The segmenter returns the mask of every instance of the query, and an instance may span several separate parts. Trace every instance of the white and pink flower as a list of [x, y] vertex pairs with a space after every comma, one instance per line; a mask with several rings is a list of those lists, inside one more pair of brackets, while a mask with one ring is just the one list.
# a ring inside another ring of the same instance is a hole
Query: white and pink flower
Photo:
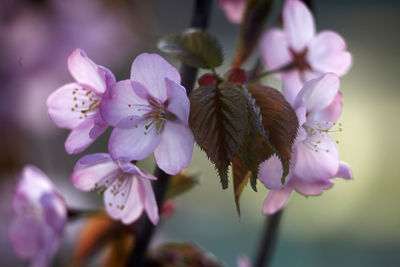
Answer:
[[153, 152], [158, 166], [168, 174], [176, 174], [189, 165], [192, 156], [194, 141], [193, 135], [188, 125], [190, 103], [184, 87], [180, 85], [180, 73], [159, 55], [145, 53], [136, 57], [132, 65], [131, 74], [131, 79], [119, 82], [105, 93], [100, 109], [103, 117], [108, 124], [115, 126], [109, 141], [109, 152], [113, 159], [123, 161], [142, 160]]
[[83, 156], [77, 163], [71, 176], [74, 186], [80, 190], [87, 191], [97, 191], [101, 194], [104, 194], [104, 202], [107, 213], [114, 219], [120, 220], [125, 224], [129, 224], [137, 220], [144, 210], [153, 224], [157, 224], [159, 220], [158, 209], [150, 180], [156, 180], [157, 178], [141, 170], [136, 166], [130, 162], [114, 161], [109, 154], [101, 153], [97, 153]]
[[295, 65], [293, 69], [282, 73], [284, 94], [289, 103], [293, 104], [294, 99], [306, 82], [328, 72], [332, 72], [340, 76], [346, 74], [351, 66], [352, 62], [352, 55], [347, 51], [346, 44], [342, 37], [333, 31], [323, 31], [317, 34], [315, 32], [315, 23], [312, 14], [305, 4], [298, 0], [286, 0], [283, 9], [283, 30], [275, 28], [267, 31], [262, 38], [261, 45], [262, 58], [265, 65], [271, 70], [275, 70], [291, 64]]
[[51, 94], [47, 100], [48, 112], [51, 119], [58, 127], [70, 129], [72, 130], [65, 143], [65, 148], [68, 154], [80, 153], [85, 149], [98, 137], [104, 132], [108, 125], [102, 118], [100, 114], [99, 109], [103, 94], [107, 88], [113, 86], [116, 82], [114, 75], [106, 68], [95, 64], [82, 50], [77, 49], [68, 57], [68, 69], [76, 81], [65, 85], [61, 87]]
[[31, 165], [24, 166], [24, 168], [14, 193], [13, 204], [16, 217], [12, 223], [9, 234], [13, 245], [16, 252], [21, 258], [30, 260], [32, 266], [39, 267], [48, 266], [59, 246], [66, 223], [67, 217], [67, 209], [64, 200], [54, 187], [48, 177], [37, 168]]
[[339, 90], [339, 79], [337, 75], [332, 73], [328, 73], [320, 77], [307, 82], [294, 101], [293, 107], [297, 114], [300, 127], [293, 148], [290, 170], [284, 185], [281, 184], [282, 168], [281, 163], [277, 156], [273, 156], [260, 165], [259, 177], [262, 182], [270, 191], [265, 200], [264, 207], [264, 213], [271, 214], [282, 208], [285, 204], [290, 196], [293, 189], [304, 195], [321, 195], [323, 191], [332, 187], [334, 183], [332, 182], [331, 178], [336, 177], [341, 177], [347, 179], [352, 179], [352, 172], [349, 166], [345, 162], [340, 162], [336, 142], [330, 135], [331, 132], [341, 131], [341, 126], [337, 121], [340, 116], [342, 108], [341, 100], [342, 96]]
[[246, 0], [218, 0], [218, 4], [223, 11], [224, 11], [226, 16], [230, 22], [236, 24], [240, 24], [242, 21], [246, 4]]

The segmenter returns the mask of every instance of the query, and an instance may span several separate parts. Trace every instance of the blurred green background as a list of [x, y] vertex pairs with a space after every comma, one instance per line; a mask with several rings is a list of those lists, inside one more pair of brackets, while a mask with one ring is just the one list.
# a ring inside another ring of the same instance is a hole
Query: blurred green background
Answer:
[[[400, 5], [398, 1], [349, 1], [315, 0], [317, 30], [329, 29], [339, 32], [345, 39], [354, 61], [352, 69], [341, 81], [344, 107], [341, 121], [344, 131], [333, 137], [338, 140], [341, 159], [353, 167], [354, 181], [337, 180], [335, 186], [319, 197], [305, 197], [297, 194], [293, 196], [284, 212], [273, 266], [400, 266], [400, 203], [399, 158], [397, 154], [400, 150], [398, 118], [400, 112], [399, 69], [400, 56], [399, 49]], [[64, 49], [59, 51], [52, 46], [45, 48], [50, 64], [32, 57], [27, 46], [47, 46], [38, 36], [25, 37], [42, 31], [41, 23], [26, 29], [15, 21], [23, 16], [39, 16], [39, 21], [49, 14], [60, 14], [42, 12], [51, 1], [17, 1], [21, 6], [13, 6], [10, 1], [4, 1], [1, 26], [2, 44], [1, 56], [8, 55], [0, 64], [1, 94], [1, 199], [0, 252], [6, 266], [24, 266], [16, 258], [8, 242], [7, 231], [11, 215], [10, 200], [16, 174], [25, 163], [34, 163], [52, 177], [69, 204], [78, 207], [96, 207], [100, 202], [93, 202], [94, 195], [79, 192], [73, 188], [68, 178], [74, 164], [80, 156], [67, 156], [62, 146], [68, 131], [57, 129], [47, 118], [45, 103], [47, 95], [61, 85], [71, 80], [67, 72], [66, 57], [76, 47], [82, 47], [95, 62], [108, 66], [122, 79], [128, 78], [130, 65], [135, 55], [144, 51], [156, 51], [156, 41], [160, 36], [181, 31], [189, 24], [192, 1], [166, 0], [150, 1], [92, 1], [102, 13], [92, 15], [81, 23], [92, 23], [86, 30], [105, 27], [99, 34], [109, 35], [114, 27], [94, 22], [110, 13], [117, 18], [114, 22], [120, 34], [91, 44], [87, 39], [90, 35], [74, 33], [82, 31], [81, 24], [74, 25], [67, 19], [61, 28], [63, 37], [48, 34], [46, 38], [59, 38], [53, 45]], [[229, 266], [235, 266], [237, 256], [243, 254], [254, 257], [265, 217], [261, 212], [263, 200], [267, 192], [260, 183], [257, 194], [247, 187], [241, 198], [242, 216], [237, 218], [232, 189], [222, 190], [213, 167], [197, 147], [188, 171], [200, 173], [200, 183], [195, 189], [178, 198], [178, 212], [162, 226], [158, 239], [194, 242], [213, 253]], [[229, 23], [220, 9], [214, 4], [210, 27], [223, 44], [227, 63], [217, 71], [226, 72], [234, 48], [238, 26]], [[70, 254], [80, 223], [70, 225], [57, 263]], [[98, 140], [86, 153], [106, 151], [108, 133]], [[60, 75], [49, 79], [53, 73], [45, 70], [55, 65]], [[276, 22], [281, 1], [277, 1], [276, 12], [269, 24]], [[279, 87], [279, 81], [272, 77], [265, 82]], [[152, 170], [154, 160], [150, 159], [142, 164]], [[71, 1], [79, 11], [82, 3]], [[11, 66], [15, 69], [14, 76], [9, 74]], [[38, 43], [24, 43], [25, 38]], [[127, 47], [114, 51], [124, 43]], [[21, 62], [26, 68], [18, 68]], [[39, 62], [30, 66], [34, 59]], [[133, 12], [126, 12], [128, 6]], [[60, 30], [55, 25], [52, 30]], [[68, 32], [72, 37], [64, 37]]]

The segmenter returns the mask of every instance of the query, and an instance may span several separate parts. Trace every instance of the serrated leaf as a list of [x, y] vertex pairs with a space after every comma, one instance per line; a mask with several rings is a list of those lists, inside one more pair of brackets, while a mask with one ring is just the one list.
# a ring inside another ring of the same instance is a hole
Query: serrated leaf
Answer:
[[247, 121], [248, 117], [247, 102], [246, 96], [240, 86], [230, 83], [223, 82], [216, 86], [210, 85], [201, 87], [192, 92], [190, 96], [191, 108], [189, 119], [189, 124], [192, 130], [197, 143], [206, 153], [210, 159], [215, 165], [221, 180], [221, 184], [224, 189], [228, 187], [228, 178], [227, 176], [228, 168], [241, 145], [247, 132]]
[[182, 194], [193, 188], [197, 183], [198, 185], [198, 176], [196, 175], [183, 174], [182, 172], [175, 175], [171, 176], [170, 182], [169, 182], [167, 194], [166, 198], [169, 199], [169, 198], [173, 198]]
[[[263, 127], [266, 134], [262, 137], [261, 133], [258, 138], [267, 138], [263, 148], [269, 153], [275, 153], [280, 158], [284, 172], [282, 178], [283, 180], [288, 175], [291, 153], [291, 148], [297, 134], [298, 122], [296, 114], [290, 104], [285, 100], [283, 96], [278, 90], [262, 85], [255, 85], [247, 89], [254, 100], [255, 98], [255, 103], [260, 109]], [[269, 149], [265, 144], [269, 144]], [[258, 174], [253, 172], [253, 176]], [[256, 139], [252, 138], [250, 139], [254, 140]], [[255, 148], [254, 151], [258, 151]]]
[[245, 186], [248, 182], [251, 173], [244, 164], [240, 157], [236, 156], [233, 160], [232, 165], [233, 178], [234, 192], [235, 202], [237, 211], [239, 216], [240, 216], [240, 208], [239, 199], [243, 190]]
[[269, 14], [273, 4], [273, 0], [248, 0], [246, 5], [242, 22], [240, 28], [238, 44], [236, 50], [234, 58], [232, 65], [235, 67], [240, 67], [251, 54], [258, 43], [261, 34], [264, 29], [264, 24]]
[[221, 47], [216, 38], [208, 31], [197, 29], [190, 29], [182, 33], [166, 37], [162, 39], [158, 42], [158, 48], [163, 52], [173, 57], [190, 66], [195, 67], [209, 69], [215, 68], [221, 65], [223, 61], [223, 56]]

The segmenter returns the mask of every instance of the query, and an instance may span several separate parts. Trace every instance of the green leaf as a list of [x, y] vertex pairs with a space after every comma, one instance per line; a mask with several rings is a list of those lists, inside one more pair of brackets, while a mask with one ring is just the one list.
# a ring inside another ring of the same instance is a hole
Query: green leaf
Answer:
[[190, 66], [199, 68], [212, 69], [218, 67], [223, 63], [223, 56], [221, 46], [213, 35], [208, 31], [197, 29], [190, 29], [180, 34], [169, 36], [162, 39], [158, 42], [158, 48], [163, 52], [173, 57]]
[[170, 182], [169, 182], [167, 194], [166, 198], [169, 199], [169, 198], [173, 198], [182, 194], [193, 188], [197, 183], [198, 185], [198, 176], [196, 175], [183, 174], [182, 172], [175, 175], [171, 176]]
[[248, 117], [247, 102], [247, 98], [240, 86], [230, 83], [222, 82], [216, 86], [212, 85], [203, 86], [193, 91], [190, 96], [191, 108], [189, 119], [189, 124], [192, 130], [197, 143], [206, 153], [217, 169], [220, 177], [222, 186], [224, 189], [228, 187], [228, 179], [227, 174], [229, 166], [237, 153], [242, 143], [247, 132], [247, 123]]
[[232, 65], [235, 67], [240, 67], [251, 54], [258, 43], [261, 34], [264, 29], [264, 24], [271, 10], [273, 4], [273, 0], [248, 0], [245, 8], [243, 20], [240, 28], [238, 44], [236, 50], [234, 58]]

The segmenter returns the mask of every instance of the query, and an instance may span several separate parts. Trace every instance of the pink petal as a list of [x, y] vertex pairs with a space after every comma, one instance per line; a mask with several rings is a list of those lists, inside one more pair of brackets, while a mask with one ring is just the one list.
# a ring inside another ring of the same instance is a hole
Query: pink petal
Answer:
[[41, 196], [40, 202], [42, 207], [44, 211], [44, 215], [47, 225], [52, 228], [55, 233], [61, 235], [63, 231], [66, 224], [67, 218], [67, 210], [65, 202], [63, 198], [59, 194], [55, 192], [46, 193]]
[[186, 91], [184, 87], [167, 78], [166, 79], [165, 78], [167, 90], [168, 104], [167, 110], [175, 115], [180, 121], [182, 123], [186, 125], [188, 124], [188, 121], [190, 109], [190, 102], [186, 94]]
[[312, 115], [311, 119], [313, 119], [317, 121], [321, 121], [336, 122], [339, 118], [341, 114], [342, 110], [342, 93], [338, 92], [332, 103], [329, 106], [322, 110], [313, 114]]
[[333, 186], [333, 181], [332, 183], [329, 179], [313, 183], [307, 182], [303, 180], [296, 177], [291, 180], [290, 185], [293, 189], [294, 189], [299, 193], [308, 196], [317, 196], [322, 194], [324, 190], [328, 189]]
[[99, 72], [105, 77], [106, 88], [110, 88], [116, 84], [116, 79], [114, 75], [110, 70], [103, 66], [98, 65]]
[[246, 256], [244, 255], [240, 255], [239, 257], [238, 255], [237, 262], [237, 267], [250, 267], [252, 266], [251, 263], [250, 259]]
[[83, 85], [88, 86], [92, 89], [96, 91], [96, 93], [101, 94], [106, 90], [106, 85], [104, 72], [100, 70], [96, 64], [91, 60], [87, 56], [82, 50], [78, 49], [72, 52], [68, 58], [68, 67], [71, 74], [77, 82]]
[[95, 139], [101, 135], [107, 129], [108, 125], [102, 118], [100, 114], [96, 114], [98, 115], [95, 118], [94, 125], [92, 129], [90, 130], [89, 135], [90, 138]]
[[124, 161], [141, 160], [145, 158], [150, 155], [159, 144], [161, 140], [160, 134], [157, 134], [156, 129], [148, 130], [144, 127], [149, 123], [143, 120], [137, 124], [137, 127], [134, 126], [130, 128], [114, 128], [114, 129], [110, 137], [109, 146], [109, 151], [113, 159]]
[[[265, 161], [260, 164], [259, 169], [258, 176], [261, 182], [269, 189], [273, 190], [282, 189], [284, 186], [281, 181], [282, 175], [283, 173], [282, 164], [280, 160], [276, 155], [272, 155], [269, 159]], [[287, 178], [286, 176], [286, 184], [290, 178], [289, 174]]]
[[88, 90], [83, 90], [82, 86], [76, 83], [70, 83], [61, 87], [54, 92], [48, 97], [47, 102], [48, 112], [50, 117], [55, 124], [59, 127], [70, 129], [75, 128], [85, 120], [85, 114], [80, 111], [89, 109], [89, 105], [94, 102], [89, 100], [90, 98], [99, 101], [98, 97], [93, 95], [94, 93], [87, 95]]
[[300, 76], [300, 75], [299, 71], [295, 70], [285, 72], [281, 74], [282, 78], [282, 92], [287, 102], [289, 103], [293, 106], [295, 100], [297, 95], [303, 87], [304, 83]]
[[150, 220], [154, 225], [158, 225], [159, 219], [158, 208], [153, 190], [153, 189], [149, 180], [140, 178], [137, 178], [138, 181], [139, 195], [143, 204], [147, 214]]
[[292, 61], [292, 56], [290, 55], [288, 42], [285, 33], [282, 31], [277, 29], [273, 29], [266, 32], [263, 36], [261, 40], [261, 48], [262, 58], [265, 65], [271, 70], [275, 70], [280, 68], [288, 64]]
[[230, 22], [237, 24], [241, 23], [245, 7], [246, 1], [247, 0], [218, 0], [218, 3], [220, 7], [224, 10], [225, 14]]
[[149, 106], [148, 102], [140, 98], [135, 92], [131, 84], [130, 80], [125, 80], [117, 83], [114, 86], [107, 90], [103, 97], [100, 109], [101, 114], [104, 120], [111, 125], [115, 126], [119, 124], [123, 119], [129, 118], [133, 116], [143, 115], [143, 112], [148, 110], [142, 107]]
[[96, 140], [92, 139], [89, 134], [94, 125], [94, 118], [90, 118], [85, 120], [79, 126], [72, 130], [67, 139], [65, 143], [65, 148], [67, 153], [70, 154], [76, 154], [81, 152], [84, 150], [91, 144]]
[[75, 187], [83, 191], [89, 191], [94, 189], [99, 188], [106, 183], [106, 178], [110, 181], [114, 178], [120, 173], [119, 166], [112, 160], [108, 154], [102, 153], [96, 153], [83, 156], [76, 164], [73, 172], [71, 175], [71, 179]]
[[289, 44], [296, 52], [300, 52], [305, 49], [306, 46], [313, 37], [315, 33], [315, 26], [314, 19], [311, 13], [305, 5], [305, 4], [298, 0], [287, 0], [284, 5], [283, 10], [283, 19], [284, 29], [288, 39]]
[[[20, 177], [19, 181], [17, 185], [14, 200], [14, 206], [17, 213], [18, 210], [17, 206], [23, 206], [26, 201], [39, 203], [41, 195], [45, 193], [55, 191], [54, 186], [48, 177], [40, 170], [36, 167], [32, 165], [26, 165], [23, 170]], [[18, 195], [25, 197], [19, 199]]]
[[[317, 135], [307, 138], [305, 141], [297, 143], [294, 148], [293, 159], [297, 164], [291, 165], [295, 175], [303, 180], [311, 183], [315, 183], [321, 181], [332, 178], [337, 172], [339, 165], [339, 158], [337, 149], [335, 143], [328, 134], [324, 133], [325, 134]], [[319, 144], [315, 148], [314, 144]]]
[[265, 199], [263, 207], [263, 213], [267, 215], [269, 215], [273, 214], [283, 208], [286, 204], [291, 194], [292, 190], [291, 188], [287, 187], [283, 188], [285, 189], [276, 190], [272, 190], [270, 191]]
[[173, 175], [179, 173], [182, 169], [187, 167], [191, 160], [193, 150], [194, 142], [194, 138], [192, 133], [188, 126], [187, 126], [174, 122], [167, 121], [161, 134], [161, 141], [155, 150], [154, 153], [157, 164], [162, 170], [169, 174]]
[[157, 54], [153, 54], [143, 53], [136, 57], [132, 65], [131, 72], [131, 80], [141, 83], [146, 88], [150, 95], [163, 102], [167, 99], [167, 91], [165, 82], [165, 78], [168, 78], [176, 83], [180, 84], [180, 75], [176, 68], [171, 65], [163, 58]]
[[307, 54], [307, 58], [313, 69], [317, 70], [323, 73], [328, 72], [333, 72], [340, 76], [344, 75], [350, 69], [352, 62], [352, 57], [350, 53], [346, 49], [346, 44], [342, 37], [336, 33], [331, 31], [323, 31], [316, 36], [309, 44], [309, 49]]
[[41, 247], [40, 226], [38, 222], [32, 219], [16, 218], [12, 223], [9, 232], [9, 237], [13, 245], [15, 251], [21, 258], [25, 259], [29, 259], [34, 257], [38, 254]]
[[338, 172], [336, 173], [335, 177], [340, 177], [346, 179], [353, 179], [353, 175], [351, 167], [346, 163], [341, 161], [339, 164]]
[[307, 113], [310, 113], [309, 117], [315, 113], [320, 111], [324, 109], [330, 105], [334, 101], [339, 89], [340, 83], [339, 78], [336, 74], [332, 73], [327, 73], [316, 79], [314, 79], [306, 83], [295, 99], [294, 106], [295, 109], [303, 103], [304, 103], [307, 109]]
[[125, 173], [127, 173], [137, 175], [143, 177], [147, 179], [153, 180], [157, 180], [157, 177], [154, 176], [148, 173], [143, 171], [135, 165], [133, 163], [129, 162], [117, 161], [119, 162], [117, 162], [121, 170]]

